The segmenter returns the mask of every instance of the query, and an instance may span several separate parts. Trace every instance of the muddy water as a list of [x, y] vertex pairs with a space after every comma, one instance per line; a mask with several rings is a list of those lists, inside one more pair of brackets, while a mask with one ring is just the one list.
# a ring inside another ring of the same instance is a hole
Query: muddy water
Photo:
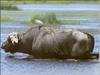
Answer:
[[[1, 75], [100, 75], [100, 60], [98, 61], [83, 61], [79, 62], [72, 60], [41, 60], [43, 59], [39, 60], [33, 59], [32, 60], [24, 59], [22, 59], [29, 55], [25, 54], [20, 54], [22, 53], [15, 54], [15, 57], [11, 56], [10, 57], [8, 53], [8, 56], [1, 48]], [[81, 25], [74, 25], [76, 26], [71, 25], [67, 26], [68, 25], [62, 25], [62, 27], [67, 28], [75, 28], [83, 30], [90, 32], [92, 32], [94, 34], [95, 40], [95, 45], [94, 52], [99, 52], [100, 54], [100, 23], [96, 21], [96, 22], [92, 24], [92, 23], [85, 24], [80, 26]], [[21, 24], [13, 22], [2, 22], [1, 25], [1, 44], [7, 37], [9, 32], [17, 31], [22, 32], [20, 31], [25, 31], [30, 28], [30, 27], [24, 24]], [[97, 9], [99, 8], [94, 7]]]

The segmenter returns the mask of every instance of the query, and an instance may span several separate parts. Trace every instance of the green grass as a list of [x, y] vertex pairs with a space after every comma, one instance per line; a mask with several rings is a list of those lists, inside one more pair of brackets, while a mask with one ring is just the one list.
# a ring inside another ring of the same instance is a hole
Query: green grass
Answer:
[[[62, 11], [64, 12], [60, 11], [59, 12], [57, 11], [58, 12], [54, 11], [53, 13], [55, 13], [59, 15], [61, 14], [64, 15], [73, 15], [71, 16], [76, 15], [94, 15], [92, 14], [96, 15], [100, 14], [100, 12], [98, 11], [78, 11], [74, 12], [76, 11], [72, 12], [74, 11], [70, 12], [72, 11], [66, 11], [68, 12], [64, 11], [66, 12]], [[25, 11], [11, 11], [1, 10], [1, 14], [9, 14], [7, 15], [12, 14], [16, 14], [14, 15], [19, 14], [27, 14], [25, 15], [30, 14], [36, 15], [37, 14], [41, 14], [50, 13], [48, 12], [52, 13], [49, 11], [39, 11], [41, 10], [34, 11], [30, 11], [32, 10], [28, 11], [27, 10]]]
[[12, 18], [8, 17], [1, 17], [0, 22], [10, 22], [14, 21]]
[[19, 10], [15, 5], [9, 4], [1, 4], [0, 7], [1, 10]]
[[[99, 17], [100, 13], [99, 11], [82, 11], [74, 12], [68, 11], [70, 12], [66, 11], [68, 12], [58, 12], [54, 11], [56, 12], [52, 12], [56, 14], [57, 18], [63, 17], [64, 18], [77, 18], [75, 17], [79, 18], [77, 17], [86, 18], [95, 18]], [[53, 13], [49, 11], [8, 11], [2, 10], [1, 12], [1, 16], [9, 15], [10, 16], [14, 16], [27, 17], [31, 18], [36, 15], [43, 15], [47, 13]]]
[[43, 21], [43, 22], [45, 25], [52, 24], [60, 24], [61, 22], [62, 21], [58, 20], [55, 14], [56, 13], [47, 13], [43, 15], [36, 15], [32, 17], [31, 22], [34, 23], [36, 19]]
[[68, 12], [57, 12], [57, 15], [60, 15], [57, 17], [61, 18], [59, 17], [68, 18], [80, 18], [78, 17], [83, 18], [95, 18], [99, 17], [100, 13], [99, 11], [80, 11], [72, 12], [68, 11], [70, 12], [66, 11]]
[[69, 25], [81, 25], [85, 23], [88, 23], [88, 21], [76, 20], [64, 20], [66, 21], [61, 21], [61, 24], [63, 24], [66, 25], [64, 24]]
[[70, 4], [75, 3], [73, 4], [78, 3], [86, 3], [84, 4], [89, 3], [97, 3], [95, 4], [99, 3], [99, 0], [96, 0], [92, 1], [94, 0], [89, 1], [91, 0], [87, 1], [89, 0], [83, 1], [85, 0], [80, 1], [76, 0], [39, 0], [41, 1], [35, 0], [37, 1], [31, 0], [26, 1], [28, 0], [19, 1], [21, 0], [17, 1], [19, 0], [15, 1], [16, 0], [10, 1], [4, 0], [6, 1], [2, 0], [1, 0], [1, 4], [9, 4], [13, 5], [22, 4]]

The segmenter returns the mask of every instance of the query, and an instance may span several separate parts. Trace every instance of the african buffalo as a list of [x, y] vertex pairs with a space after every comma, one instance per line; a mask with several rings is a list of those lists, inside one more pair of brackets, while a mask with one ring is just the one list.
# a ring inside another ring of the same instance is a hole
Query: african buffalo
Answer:
[[7, 39], [2, 45], [2, 49], [4, 49], [6, 53], [7, 52], [13, 53], [17, 52], [26, 53], [32, 55], [36, 58], [63, 58], [61, 59], [66, 58], [70, 56], [74, 57], [78, 57], [85, 56], [87, 54], [91, 53], [93, 51], [94, 43], [94, 38], [91, 34], [79, 31], [80, 30], [70, 29], [58, 28], [43, 26], [35, 26], [31, 28], [27, 31], [22, 33], [20, 32], [14, 32], [10, 33]]

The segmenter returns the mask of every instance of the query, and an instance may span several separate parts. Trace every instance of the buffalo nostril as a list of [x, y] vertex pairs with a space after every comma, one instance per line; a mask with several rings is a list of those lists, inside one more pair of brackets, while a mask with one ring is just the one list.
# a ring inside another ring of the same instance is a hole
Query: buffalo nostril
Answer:
[[4, 49], [5, 44], [3, 43], [1, 46], [2, 49]]

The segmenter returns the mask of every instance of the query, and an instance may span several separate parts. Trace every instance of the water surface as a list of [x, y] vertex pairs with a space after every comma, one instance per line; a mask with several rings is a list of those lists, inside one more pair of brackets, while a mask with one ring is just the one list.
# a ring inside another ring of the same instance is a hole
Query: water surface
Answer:
[[[95, 4], [35, 4], [37, 5], [33, 4], [35, 5], [18, 5], [18, 8], [24, 10], [45, 10], [49, 11], [47, 10], [52, 11], [85, 11], [83, 10], [88, 11], [86, 10], [91, 11], [100, 11], [99, 9], [100, 5], [98, 4], [99, 5]], [[59, 8], [59, 9], [58, 10], [58, 8]]]
[[[25, 54], [20, 54], [22, 53], [15, 54], [15, 57], [10, 57], [1, 49], [1, 75], [100, 75], [100, 61], [83, 61], [79, 62], [72, 60], [45, 60], [39, 59], [41, 60], [32, 59], [30, 60], [22, 59], [29, 55]], [[65, 11], [70, 10], [74, 12], [75, 11], [80, 11], [80, 10], [84, 11], [88, 10], [91, 11], [91, 10], [95, 11], [99, 11], [99, 5], [82, 5], [78, 4], [74, 5], [64, 5], [60, 4], [62, 5], [31, 5], [25, 6], [19, 5], [18, 7], [24, 10], [54, 10], [59, 10], [63, 12], [65, 9]], [[79, 25], [61, 25], [62, 27], [67, 28], [71, 28], [80, 29], [88, 32], [92, 32], [94, 36], [95, 40], [95, 43], [94, 52], [99, 52], [100, 54], [100, 22], [98, 21], [98, 17], [96, 18], [84, 18], [84, 19], [80, 17], [78, 20], [90, 20], [88, 21], [90, 22]], [[20, 24], [16, 22], [2, 22], [1, 25], [1, 43], [5, 40], [10, 32], [14, 32], [16, 31], [21, 32], [25, 31], [31, 27], [25, 24]], [[18, 21], [25, 19], [26, 21], [26, 18], [17, 18]], [[18, 15], [14, 15], [14, 17], [20, 16], [21, 17], [19, 14]], [[77, 18], [76, 16], [76, 19], [73, 20], [77, 20]], [[37, 8], [33, 8], [33, 6], [35, 7]], [[27, 14], [25, 15], [29, 15], [31, 14]], [[62, 19], [63, 20], [64, 20], [63, 16]], [[67, 20], [69, 19], [68, 17]]]

